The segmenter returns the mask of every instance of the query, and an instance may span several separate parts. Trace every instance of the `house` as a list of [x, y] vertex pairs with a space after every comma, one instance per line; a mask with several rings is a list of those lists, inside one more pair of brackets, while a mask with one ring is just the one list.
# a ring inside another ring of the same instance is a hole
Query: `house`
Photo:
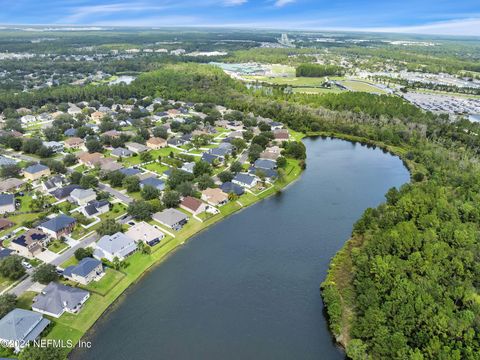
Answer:
[[146, 141], [146, 145], [151, 149], [156, 150], [163, 148], [167, 146], [167, 142], [165, 139], [158, 137], [152, 137]]
[[208, 162], [206, 163], [212, 164], [216, 161], [221, 162], [223, 162], [225, 158], [219, 157], [210, 153], [203, 153], [201, 159], [201, 161]]
[[277, 160], [281, 155], [281, 148], [280, 148], [277, 146], [273, 146], [268, 148], [260, 154], [260, 158], [262, 159]]
[[142, 144], [134, 142], [129, 142], [124, 145], [128, 148], [127, 149], [135, 153], [140, 154], [150, 149], [146, 146]]
[[104, 112], [96, 111], [90, 115], [90, 118], [96, 123], [100, 123], [103, 118], [104, 118], [106, 114]]
[[91, 153], [86, 152], [79, 155], [78, 156], [79, 163], [92, 168], [96, 166], [94, 165], [100, 164], [100, 160], [104, 157], [103, 156], [102, 154], [97, 152]]
[[51, 192], [52, 195], [58, 200], [62, 200], [68, 198], [74, 190], [79, 189], [83, 189], [78, 185], [74, 184], [70, 184], [60, 188], [58, 188]]
[[145, 179], [140, 181], [140, 186], [143, 190], [143, 187], [147, 186], [151, 186], [155, 188], [160, 191], [163, 191], [165, 188], [165, 182], [155, 177], [149, 177]]
[[239, 173], [235, 175], [235, 176], [232, 180], [233, 183], [241, 186], [246, 188], [250, 188], [254, 187], [257, 183], [258, 181], [257, 177], [244, 173]]
[[11, 227], [15, 225], [15, 223], [9, 220], [4, 218], [0, 218], [0, 231], [2, 231]]
[[81, 206], [86, 204], [96, 199], [96, 194], [94, 190], [90, 189], [83, 189], [79, 188], [74, 190], [73, 190], [70, 195], [73, 201], [74, 201], [79, 205]]
[[15, 198], [13, 194], [0, 194], [0, 214], [10, 213], [11, 212], [15, 212], [16, 209], [15, 204]]
[[62, 275], [66, 278], [84, 285], [88, 284], [92, 281], [96, 280], [102, 277], [104, 273], [103, 265], [100, 260], [89, 257], [85, 257], [76, 265], [70, 266], [65, 269]]
[[228, 194], [222, 191], [221, 189], [217, 188], [208, 188], [204, 190], [203, 190], [201, 196], [202, 200], [213, 206], [220, 206], [226, 204], [228, 201]]
[[64, 183], [64, 179], [61, 175], [58, 175], [47, 178], [42, 184], [42, 187], [44, 191], [49, 193], [56, 190], [61, 187]]
[[276, 178], [278, 177], [278, 173], [277, 170], [273, 169], [256, 168], [255, 166], [251, 166], [249, 169], [249, 173], [258, 177], [262, 177], [267, 178], [271, 180]]
[[37, 339], [50, 323], [48, 319], [44, 319], [42, 315], [32, 311], [18, 308], [14, 308], [0, 320], [0, 342], [3, 347], [15, 348], [15, 352], [18, 352], [29, 343]]
[[116, 130], [110, 130], [103, 133], [102, 136], [107, 137], [114, 139], [119, 138], [121, 134], [122, 133]]
[[77, 133], [77, 130], [75, 128], [71, 128], [69, 129], [68, 129], [64, 131], [64, 135], [68, 137], [75, 137]]
[[51, 282], [33, 299], [32, 310], [57, 318], [58, 318], [65, 312], [74, 314], [79, 311], [90, 296], [89, 292], [80, 288], [72, 287], [55, 282]]
[[139, 169], [133, 168], [123, 168], [118, 171], [123, 174], [128, 177], [128, 176], [132, 176], [141, 174], [141, 171]]
[[66, 149], [79, 149], [84, 148], [84, 140], [78, 137], [70, 137], [64, 141]]
[[181, 168], [181, 170], [182, 170], [191, 174], [193, 174], [193, 171], [195, 166], [195, 162], [187, 162], [186, 164], [185, 162]]
[[142, 241], [148, 245], [152, 246], [160, 242], [165, 236], [165, 234], [154, 226], [142, 221], [136, 224], [129, 229], [125, 234], [126, 235], [136, 241]]
[[129, 157], [133, 155], [133, 152], [129, 150], [124, 148], [118, 147], [119, 148], [114, 148], [111, 152], [111, 156], [118, 157]]
[[7, 178], [6, 180], [0, 181], [0, 192], [6, 192], [15, 191], [25, 184], [26, 183], [22, 180], [15, 178]]
[[60, 142], [54, 141], [44, 141], [43, 144], [45, 147], [55, 153], [58, 153], [63, 151], [64, 149], [64, 144]]
[[76, 224], [76, 219], [72, 217], [62, 214], [61, 214], [53, 218], [46, 221], [39, 225], [38, 228], [53, 237], [58, 239], [62, 236], [69, 234], [72, 231]]
[[10, 249], [6, 248], [0, 248], [0, 260], [1, 260], [9, 256], [13, 253], [14, 253], [14, 251]]
[[48, 235], [42, 231], [38, 229], [29, 229], [24, 233], [20, 235], [16, 238], [10, 243], [9, 248], [13, 250], [18, 254], [24, 257], [29, 258], [34, 258], [38, 254], [43, 251], [43, 248], [49, 243], [50, 239]]
[[272, 170], [276, 168], [277, 166], [276, 162], [272, 160], [266, 159], [257, 159], [254, 164], [255, 169], [268, 170]]
[[289, 133], [287, 129], [275, 129], [277, 130], [273, 130], [274, 139], [277, 141], [281, 142], [288, 141], [289, 139]]
[[37, 120], [37, 118], [33, 115], [25, 115], [20, 118], [22, 124], [27, 124], [38, 121]]
[[80, 114], [82, 111], [79, 107], [73, 104], [72, 104], [67, 111], [68, 113], [69, 114], [73, 116]]
[[121, 261], [125, 259], [129, 255], [137, 250], [137, 245], [133, 239], [120, 232], [118, 232], [112, 235], [105, 235], [97, 242], [95, 250], [93, 256], [100, 260], [104, 258], [112, 262], [116, 257]]
[[99, 160], [100, 169], [104, 172], [110, 172], [117, 171], [123, 168], [123, 166], [122, 164], [115, 161], [114, 159], [110, 158], [103, 158]]
[[110, 210], [110, 203], [107, 201], [101, 201], [93, 200], [83, 207], [81, 211], [85, 216], [90, 217], [98, 216], [107, 212]]
[[244, 191], [243, 187], [232, 182], [224, 182], [220, 187], [222, 191], [228, 194], [234, 194], [238, 196], [239, 196], [243, 195], [245, 191]]
[[187, 223], [189, 219], [187, 215], [180, 211], [175, 209], [169, 208], [157, 213], [153, 214], [152, 219], [160, 223], [161, 224], [178, 231]]
[[14, 165], [18, 164], [16, 163], [18, 162], [13, 159], [0, 155], [0, 167], [5, 166]]
[[24, 175], [26, 179], [33, 181], [38, 179], [44, 176], [48, 176], [51, 174], [50, 169], [46, 166], [38, 163], [33, 165], [32, 165], [24, 169]]
[[210, 206], [198, 199], [190, 196], [185, 196], [182, 200], [180, 204], [180, 208], [181, 208], [193, 214], [193, 215], [197, 215], [210, 209]]

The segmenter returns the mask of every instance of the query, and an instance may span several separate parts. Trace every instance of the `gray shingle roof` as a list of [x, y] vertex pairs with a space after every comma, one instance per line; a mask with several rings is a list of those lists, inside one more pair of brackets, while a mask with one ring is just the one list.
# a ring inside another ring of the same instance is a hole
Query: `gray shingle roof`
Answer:
[[89, 293], [88, 291], [64, 285], [59, 283], [52, 282], [44, 288], [42, 292], [34, 298], [34, 302], [32, 306], [33, 309], [38, 309], [53, 314], [60, 314], [67, 309], [73, 309], [84, 300], [84, 299]]
[[85, 277], [88, 275], [102, 263], [98, 260], [90, 257], [86, 257], [81, 260], [77, 265], [67, 267], [64, 271], [63, 274], [65, 276], [77, 275], [78, 276]]
[[14, 195], [12, 194], [0, 194], [0, 206], [1, 206], [7, 205], [14, 204], [15, 200], [14, 199]]
[[171, 208], [162, 211], [154, 214], [153, 217], [156, 220], [168, 226], [172, 227], [180, 222], [188, 220], [188, 216], [182, 212], [178, 210]]
[[76, 222], [75, 218], [62, 214], [60, 214], [60, 215], [41, 224], [40, 223], [40, 227], [42, 227], [52, 231], [57, 232], [61, 230], [66, 228], [72, 224]]
[[115, 256], [119, 256], [123, 257], [127, 255], [136, 250], [137, 246], [134, 240], [122, 233], [119, 232], [112, 235], [105, 235], [99, 240], [97, 244], [97, 248], [95, 251], [96, 256], [104, 257], [99, 253], [105, 251]]
[[28, 173], [37, 173], [45, 170], [49, 168], [48, 167], [44, 165], [40, 164], [35, 164], [25, 168], [25, 170], [24, 171]]
[[17, 341], [21, 340], [30, 341], [36, 339], [40, 334], [48, 325], [50, 321], [44, 318], [39, 314], [32, 311], [17, 308], [11, 311], [0, 320], [0, 339], [12, 341]]

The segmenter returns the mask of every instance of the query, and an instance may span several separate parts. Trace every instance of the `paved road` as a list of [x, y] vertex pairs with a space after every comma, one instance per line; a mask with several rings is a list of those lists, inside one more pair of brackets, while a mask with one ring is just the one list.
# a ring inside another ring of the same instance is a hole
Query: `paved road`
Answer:
[[120, 200], [122, 202], [128, 205], [129, 204], [134, 201], [133, 200], [133, 199], [127, 195], [124, 194], [119, 191], [114, 189], [107, 185], [102, 183], [99, 183], [98, 188], [109, 193], [113, 196]]
[[[61, 264], [67, 260], [74, 255], [74, 253], [78, 248], [82, 247], [86, 247], [92, 243], [97, 240], [98, 236], [96, 233], [90, 236], [83, 240], [73, 247], [70, 248], [63, 253], [52, 261], [51, 264], [57, 266]], [[26, 278], [16, 286], [7, 292], [19, 296], [29, 289], [34, 283], [30, 275], [30, 271], [27, 278]]]

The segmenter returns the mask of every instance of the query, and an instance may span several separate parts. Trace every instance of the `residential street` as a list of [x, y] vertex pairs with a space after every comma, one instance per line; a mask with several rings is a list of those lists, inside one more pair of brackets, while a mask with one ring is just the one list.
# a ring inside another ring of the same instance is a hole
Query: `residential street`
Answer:
[[[93, 235], [88, 237], [73, 247], [70, 248], [63, 253], [52, 261], [51, 260], [51, 264], [58, 266], [67, 260], [74, 255], [74, 253], [78, 248], [82, 247], [86, 247], [94, 242], [98, 239], [98, 234]], [[19, 296], [29, 289], [34, 283], [30, 275], [26, 278], [16, 286], [7, 292]]]
[[114, 189], [107, 185], [102, 183], [99, 183], [98, 188], [109, 193], [116, 198], [127, 205], [134, 201], [133, 200], [133, 199], [127, 195], [124, 194], [119, 191]]

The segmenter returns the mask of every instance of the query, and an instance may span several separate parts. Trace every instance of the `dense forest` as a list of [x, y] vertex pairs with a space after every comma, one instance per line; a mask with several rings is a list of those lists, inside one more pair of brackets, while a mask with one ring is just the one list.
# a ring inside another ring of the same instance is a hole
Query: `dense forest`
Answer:
[[296, 77], [314, 77], [335, 76], [340, 76], [344, 75], [344, 71], [342, 67], [333, 65], [308, 64], [302, 64], [296, 67]]
[[322, 294], [329, 317], [331, 329], [338, 341], [344, 345], [349, 357], [355, 359], [477, 359], [480, 352], [480, 244], [478, 236], [480, 228], [480, 172], [478, 160], [480, 126], [466, 121], [450, 122], [446, 118], [422, 111], [396, 97], [354, 93], [320, 96], [310, 95], [283, 95], [268, 96], [261, 92], [249, 91], [240, 83], [228, 77], [218, 68], [195, 64], [165, 65], [159, 70], [143, 74], [130, 85], [108, 86], [62, 87], [17, 95], [6, 94], [0, 98], [0, 109], [82, 100], [155, 96], [171, 99], [220, 104], [247, 113], [252, 113], [284, 122], [292, 129], [310, 134], [332, 135], [383, 147], [401, 156], [411, 170], [412, 182], [399, 190], [391, 189], [386, 196], [386, 203], [375, 209], [368, 209], [356, 224], [351, 239], [334, 259], [327, 279], [322, 285]]

